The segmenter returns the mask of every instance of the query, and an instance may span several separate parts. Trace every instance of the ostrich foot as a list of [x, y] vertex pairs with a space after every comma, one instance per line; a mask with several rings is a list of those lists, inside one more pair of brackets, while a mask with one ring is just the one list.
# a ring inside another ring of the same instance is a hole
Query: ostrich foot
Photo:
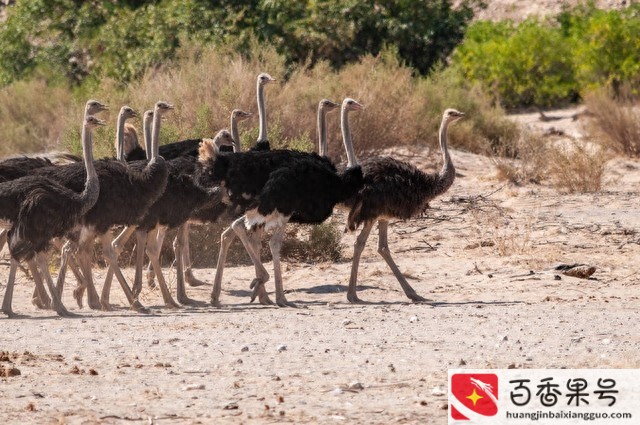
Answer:
[[184, 274], [185, 280], [189, 286], [193, 287], [197, 287], [207, 285], [207, 283], [196, 278], [193, 274], [192, 269], [187, 269]]
[[266, 290], [264, 286], [269, 277], [264, 278], [256, 277], [251, 281], [250, 287], [252, 290], [251, 303], [258, 297], [260, 304], [265, 305], [273, 305], [273, 302], [269, 298], [267, 294]]
[[81, 316], [75, 313], [69, 312], [65, 307], [61, 305], [57, 310], [56, 308], [56, 312], [60, 317], [69, 318], [76, 318], [81, 317]]
[[280, 307], [286, 307], [295, 308], [299, 307], [297, 305], [289, 301], [283, 296], [279, 298], [277, 296], [276, 300], [276, 304]]
[[1, 309], [0, 311], [6, 315], [8, 319], [18, 318], [17, 317], [19, 316], [10, 309]]
[[37, 296], [32, 298], [32, 304], [38, 308], [39, 309], [44, 309], [42, 310], [50, 309], [51, 305], [51, 300], [48, 294], [44, 300]]
[[99, 297], [96, 293], [92, 293], [91, 291], [87, 294], [89, 294], [88, 299], [88, 305], [90, 309], [95, 310], [100, 310], [102, 309], [102, 305], [100, 301]]
[[130, 308], [135, 311], [141, 313], [145, 314], [149, 314], [150, 312], [150, 310], [142, 305], [137, 299], [136, 301], [135, 301], [131, 304]]
[[197, 307], [202, 307], [206, 305], [206, 303], [201, 301], [199, 301], [192, 299], [187, 296], [178, 296], [178, 302], [183, 305], [185, 305]]
[[103, 311], [108, 312], [113, 311], [113, 308], [109, 302], [102, 302], [101, 300], [101, 306], [100, 310]]
[[134, 282], [131, 289], [134, 297], [138, 297], [140, 295], [142, 288], [142, 283], [140, 282]]
[[415, 303], [426, 303], [430, 301], [430, 300], [427, 299], [414, 293], [413, 295], [407, 296]]
[[76, 288], [75, 288], [73, 292], [73, 296], [75, 299], [79, 308], [82, 309], [83, 307], [83, 303], [84, 287], [80, 286]]
[[165, 307], [173, 309], [180, 309], [181, 307], [181, 305], [174, 301], [171, 297], [167, 297], [164, 301], [165, 303]]
[[361, 304], [364, 303], [357, 295], [356, 293], [348, 293], [347, 296], [348, 301], [351, 303], [357, 304]]

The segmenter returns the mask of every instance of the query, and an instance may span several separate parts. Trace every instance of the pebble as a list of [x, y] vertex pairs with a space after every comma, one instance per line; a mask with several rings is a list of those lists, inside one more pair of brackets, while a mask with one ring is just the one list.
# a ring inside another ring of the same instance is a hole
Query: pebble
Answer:
[[206, 389], [204, 384], [192, 384], [182, 387], [183, 391], [202, 390]]
[[419, 320], [417, 316], [413, 316], [410, 318], [410, 322], [413, 323], [417, 322]]
[[432, 389], [432, 395], [436, 396], [440, 396], [445, 395], [445, 392], [442, 387], [438, 386], [437, 386]]
[[245, 345], [241, 347], [241, 352], [245, 352], [249, 351], [249, 347], [246, 345]]
[[362, 390], [364, 389], [364, 385], [360, 382], [356, 381], [349, 383], [348, 388], [350, 390]]
[[285, 344], [281, 344], [277, 346], [277, 350], [278, 352], [282, 352], [287, 350], [287, 346]]

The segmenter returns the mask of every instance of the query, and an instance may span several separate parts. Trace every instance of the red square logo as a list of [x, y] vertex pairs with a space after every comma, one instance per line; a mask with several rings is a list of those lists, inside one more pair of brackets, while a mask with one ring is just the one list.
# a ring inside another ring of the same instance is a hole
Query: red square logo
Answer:
[[486, 417], [495, 416], [498, 411], [498, 377], [494, 374], [471, 374], [455, 374], [451, 376], [451, 393], [449, 402], [451, 418], [457, 420], [468, 420], [478, 417]]

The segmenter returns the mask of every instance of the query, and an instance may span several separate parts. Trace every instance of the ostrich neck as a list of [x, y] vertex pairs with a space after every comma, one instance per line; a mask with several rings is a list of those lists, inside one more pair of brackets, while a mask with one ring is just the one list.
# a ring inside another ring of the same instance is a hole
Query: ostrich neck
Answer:
[[84, 125], [83, 130], [82, 137], [83, 157], [86, 170], [86, 178], [85, 187], [80, 196], [81, 196], [83, 207], [81, 213], [83, 215], [93, 207], [97, 201], [99, 194], [99, 182], [95, 168], [93, 155], [92, 130], [86, 125]]
[[158, 158], [159, 151], [159, 140], [160, 130], [161, 118], [160, 114], [157, 109], [154, 112], [153, 121], [151, 143], [151, 153], [149, 157], [151, 161]]
[[317, 120], [319, 140], [318, 152], [320, 156], [328, 156], [327, 147], [327, 138], [326, 131], [327, 133], [326, 122], [326, 112], [319, 108]]
[[267, 124], [266, 111], [264, 97], [264, 86], [258, 82], [257, 87], [257, 99], [259, 114], [259, 132], [258, 141], [267, 140]]
[[152, 137], [151, 133], [152, 121], [153, 120], [148, 117], [144, 119], [143, 126], [143, 132], [145, 148], [146, 156], [149, 160], [151, 155], [152, 149]]
[[341, 112], [341, 127], [343, 139], [343, 143], [346, 151], [348, 162], [348, 167], [352, 167], [358, 164], [356, 156], [354, 151], [349, 124], [348, 114], [348, 110], [343, 108]]
[[438, 175], [438, 182], [436, 186], [436, 195], [443, 193], [452, 185], [455, 177], [455, 169], [448, 150], [447, 143], [447, 137], [448, 123], [443, 119], [439, 133], [439, 141], [443, 156], [443, 166]]
[[233, 115], [232, 114], [231, 121], [231, 133], [233, 140], [233, 151], [236, 152], [241, 152], [241, 148], [237, 121]]
[[124, 160], [124, 136], [125, 118], [123, 114], [119, 114], [117, 121], [117, 131], [116, 135], [117, 145], [117, 157], [116, 155], [117, 160], [122, 161]]

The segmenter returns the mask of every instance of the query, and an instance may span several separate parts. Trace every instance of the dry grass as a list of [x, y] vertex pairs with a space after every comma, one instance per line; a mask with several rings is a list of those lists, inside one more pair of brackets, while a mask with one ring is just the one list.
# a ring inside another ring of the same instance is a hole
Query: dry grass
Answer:
[[602, 145], [612, 149], [616, 152], [633, 157], [640, 157], [640, 107], [636, 97], [631, 94], [629, 90], [622, 90], [622, 94], [617, 99], [613, 99], [606, 91], [602, 90], [590, 94], [585, 97], [586, 107], [593, 117], [590, 121], [589, 131]]

